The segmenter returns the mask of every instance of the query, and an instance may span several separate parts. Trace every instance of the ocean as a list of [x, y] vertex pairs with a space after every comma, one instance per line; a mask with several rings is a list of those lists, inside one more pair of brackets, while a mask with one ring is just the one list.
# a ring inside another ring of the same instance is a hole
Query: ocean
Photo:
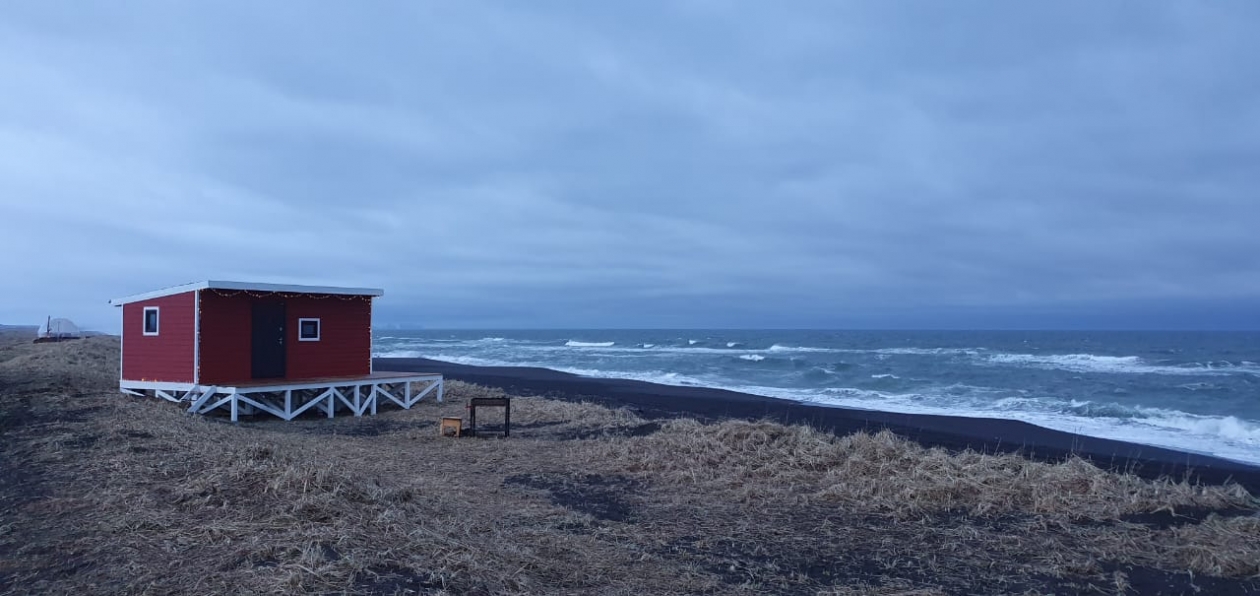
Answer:
[[1260, 332], [1061, 332], [686, 330], [423, 331], [376, 330], [373, 349], [377, 357], [422, 357], [469, 365], [542, 367], [586, 376], [633, 379], [665, 384], [713, 387], [816, 404], [897, 412], [1014, 419], [1058, 430], [1209, 454], [1260, 465]]

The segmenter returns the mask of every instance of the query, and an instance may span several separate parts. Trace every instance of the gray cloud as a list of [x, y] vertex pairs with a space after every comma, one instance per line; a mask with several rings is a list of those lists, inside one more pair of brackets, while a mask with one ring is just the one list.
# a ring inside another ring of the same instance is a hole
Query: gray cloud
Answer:
[[1010, 326], [1101, 325], [1105, 313], [1130, 326], [1256, 326], [1260, 291], [1260, 200], [1260, 79], [1256, 79], [1260, 9], [1252, 3], [963, 2], [743, 4], [695, 1], [678, 3], [375, 3], [370, 6], [297, 3], [81, 3], [72, 7], [36, 2], [5, 3], [0, 22], [0, 265], [6, 290], [0, 320], [14, 322], [64, 314], [104, 329], [117, 325], [109, 297], [204, 278], [384, 286], [381, 322], [460, 326]]

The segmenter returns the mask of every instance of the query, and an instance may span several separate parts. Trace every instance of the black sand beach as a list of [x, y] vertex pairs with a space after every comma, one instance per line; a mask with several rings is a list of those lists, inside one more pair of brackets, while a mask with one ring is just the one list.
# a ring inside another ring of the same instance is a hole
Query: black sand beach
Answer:
[[886, 429], [923, 445], [957, 451], [968, 449], [986, 453], [1018, 453], [1040, 461], [1060, 461], [1073, 454], [1109, 470], [1128, 471], [1145, 478], [1169, 477], [1211, 484], [1233, 481], [1255, 494], [1260, 492], [1260, 467], [1210, 456], [1053, 430], [1018, 421], [884, 412], [803, 404], [798, 402], [716, 389], [664, 385], [632, 380], [589, 378], [547, 369], [519, 367], [478, 367], [418, 358], [374, 359], [376, 370], [438, 372], [451, 379], [502, 389], [511, 394], [546, 396], [571, 401], [585, 401], [616, 408], [623, 407], [646, 419], [662, 419], [686, 416], [708, 421], [723, 419], [768, 420], [788, 424], [805, 424], [837, 434]]

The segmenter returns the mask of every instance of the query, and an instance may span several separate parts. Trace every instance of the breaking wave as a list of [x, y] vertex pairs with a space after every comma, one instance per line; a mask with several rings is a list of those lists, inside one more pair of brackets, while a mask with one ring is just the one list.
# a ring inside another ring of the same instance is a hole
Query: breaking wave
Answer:
[[1226, 362], [1177, 365], [1152, 364], [1138, 356], [1111, 356], [1082, 353], [1076, 354], [1045, 355], [1002, 353], [986, 355], [985, 361], [991, 364], [1062, 370], [1086, 373], [1185, 375], [1214, 375], [1240, 372], [1249, 373], [1260, 373], [1260, 368]]
[[595, 348], [612, 347], [616, 343], [611, 341], [607, 342], [585, 342], [570, 340], [564, 344], [568, 347], [582, 347]]

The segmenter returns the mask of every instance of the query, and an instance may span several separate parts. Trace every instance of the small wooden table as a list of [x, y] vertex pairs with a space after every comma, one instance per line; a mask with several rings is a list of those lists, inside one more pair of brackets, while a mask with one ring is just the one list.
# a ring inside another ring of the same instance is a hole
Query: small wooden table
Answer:
[[510, 398], [505, 397], [503, 398], [471, 398], [468, 405], [469, 417], [468, 434], [471, 436], [476, 436], [476, 407], [504, 407], [504, 431], [503, 436], [508, 438], [510, 430]]

